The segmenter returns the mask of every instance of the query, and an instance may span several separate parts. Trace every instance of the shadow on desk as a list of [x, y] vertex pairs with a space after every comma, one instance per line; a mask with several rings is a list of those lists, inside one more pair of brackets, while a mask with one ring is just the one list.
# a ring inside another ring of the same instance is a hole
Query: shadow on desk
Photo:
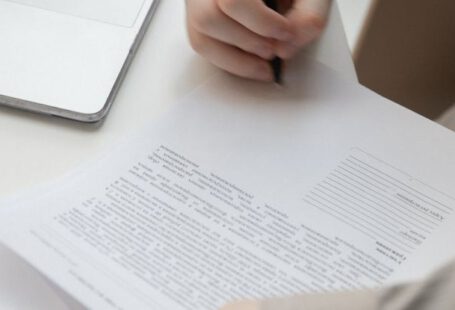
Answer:
[[42, 114], [32, 112], [28, 111], [0, 105], [0, 114], [4, 114], [11, 118], [23, 119], [27, 119], [34, 122], [50, 124], [57, 127], [63, 127], [82, 131], [87, 132], [92, 132], [96, 131], [104, 125], [105, 119], [99, 122], [95, 123], [83, 123], [68, 119]]

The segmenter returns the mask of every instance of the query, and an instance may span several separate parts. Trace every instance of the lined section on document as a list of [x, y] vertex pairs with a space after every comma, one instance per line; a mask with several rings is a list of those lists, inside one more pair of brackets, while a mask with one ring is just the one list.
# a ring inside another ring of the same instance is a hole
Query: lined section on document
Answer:
[[365, 235], [402, 253], [409, 253], [424, 242], [429, 236], [453, 211], [454, 199], [428, 186], [405, 173], [389, 165], [358, 149], [354, 149], [346, 158], [304, 197], [305, 202], [361, 232]]

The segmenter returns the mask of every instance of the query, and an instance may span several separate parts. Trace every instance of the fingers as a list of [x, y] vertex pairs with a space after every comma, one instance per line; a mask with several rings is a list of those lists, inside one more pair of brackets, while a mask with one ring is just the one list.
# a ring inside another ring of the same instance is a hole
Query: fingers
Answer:
[[272, 81], [272, 70], [267, 61], [277, 55], [282, 58], [290, 58], [301, 48], [316, 38], [324, 28], [331, 0], [279, 0], [279, 13], [272, 10], [265, 5], [263, 0], [186, 0], [188, 16], [188, 31], [193, 48], [215, 65], [229, 72], [243, 77], [265, 81]]
[[293, 6], [286, 16], [291, 24], [295, 35], [294, 39], [290, 42], [278, 42], [277, 47], [277, 54], [281, 57], [287, 59], [292, 57], [298, 50], [307, 45], [319, 36], [325, 27], [330, 9], [331, 0], [296, 0]]
[[246, 78], [269, 82], [273, 80], [273, 75], [269, 64], [266, 60], [254, 55], [241, 50], [231, 45], [224, 43], [199, 32], [189, 25], [188, 30], [191, 44], [194, 50], [199, 53], [216, 66], [233, 74]]
[[267, 7], [262, 0], [216, 0], [220, 8], [227, 16], [241, 24], [248, 29], [259, 35], [269, 38], [272, 38], [283, 41], [287, 41], [293, 39], [293, 34], [291, 26], [288, 20], [283, 16]]
[[320, 34], [324, 28], [328, 17], [331, 1], [332, 0], [297, 0], [288, 16], [297, 34], [294, 43], [297, 45], [303, 45], [312, 40]]
[[275, 52], [272, 41], [249, 30], [240, 24], [230, 18], [222, 12], [215, 2], [208, 2], [208, 8], [203, 12], [197, 11], [190, 8], [188, 14], [192, 16], [192, 26], [199, 32], [227, 44], [235, 46], [245, 51], [256, 55], [265, 59], [269, 59], [273, 57]]
[[258, 302], [250, 301], [246, 301], [242, 302], [239, 302], [228, 305], [220, 309], [221, 310], [258, 310], [260, 309], [260, 305]]

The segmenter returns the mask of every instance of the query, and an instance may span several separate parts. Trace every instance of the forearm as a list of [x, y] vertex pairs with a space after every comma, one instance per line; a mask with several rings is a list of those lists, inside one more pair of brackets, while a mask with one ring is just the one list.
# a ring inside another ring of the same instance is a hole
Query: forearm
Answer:
[[422, 282], [410, 284], [394, 286], [382, 289], [374, 290], [369, 290], [323, 294], [304, 294], [291, 297], [272, 299], [255, 302], [244, 302], [231, 305], [222, 310], [335, 310], [443, 310], [455, 310], [455, 262], [452, 263], [441, 269]]
[[378, 309], [378, 292], [374, 291], [358, 291], [356, 292], [348, 292], [325, 294], [304, 294], [292, 297], [280, 299], [275, 299], [265, 300], [259, 303], [257, 310], [336, 310], [369, 310]]

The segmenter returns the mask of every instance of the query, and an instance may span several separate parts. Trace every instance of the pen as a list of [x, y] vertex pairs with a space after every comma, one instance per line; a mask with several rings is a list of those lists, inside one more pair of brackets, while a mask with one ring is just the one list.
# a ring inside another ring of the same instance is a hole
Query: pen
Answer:
[[[271, 67], [273, 71], [274, 79], [275, 83], [280, 84], [282, 84], [282, 59], [278, 57], [274, 57], [270, 62]], [[278, 0], [264, 0], [264, 3], [271, 9], [278, 12]]]

